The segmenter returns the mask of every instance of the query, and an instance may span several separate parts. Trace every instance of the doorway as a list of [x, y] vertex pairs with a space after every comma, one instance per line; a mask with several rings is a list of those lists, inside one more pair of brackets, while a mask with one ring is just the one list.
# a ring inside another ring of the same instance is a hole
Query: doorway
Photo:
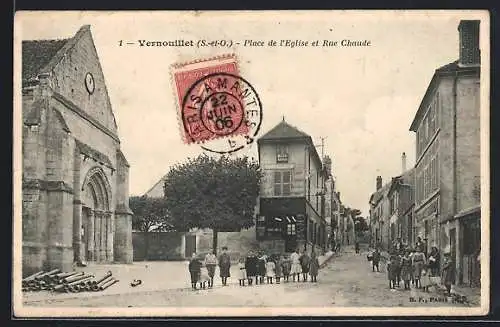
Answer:
[[285, 235], [285, 251], [288, 252], [292, 252], [296, 249], [297, 245], [296, 222], [286, 222]]
[[195, 254], [196, 252], [196, 234], [185, 234], [185, 256], [186, 258], [190, 258], [194, 252]]

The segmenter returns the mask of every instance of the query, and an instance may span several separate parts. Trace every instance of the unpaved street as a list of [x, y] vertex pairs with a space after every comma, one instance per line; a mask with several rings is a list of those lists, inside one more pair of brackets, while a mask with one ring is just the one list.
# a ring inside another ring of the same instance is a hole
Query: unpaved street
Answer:
[[[163, 285], [145, 280], [143, 284], [126, 293], [125, 287], [131, 289], [124, 280], [121, 286], [124, 290], [117, 289], [113, 292], [89, 296], [82, 292], [73, 297], [69, 294], [65, 297], [25, 298], [25, 305], [34, 306], [67, 307], [163, 307], [167, 306], [184, 307], [200, 306], [205, 307], [278, 307], [282, 306], [293, 307], [357, 307], [361, 306], [378, 307], [465, 306], [465, 304], [436, 302], [444, 299], [435, 293], [425, 293], [413, 289], [409, 291], [389, 289], [384, 266], [381, 273], [373, 273], [364, 253], [357, 255], [349, 251], [332, 259], [326, 267], [321, 270], [317, 283], [301, 282], [240, 287], [234, 277], [228, 286], [222, 287], [217, 277], [215, 281], [215, 287], [211, 289], [194, 291], [190, 289], [186, 273], [174, 270], [169, 272], [162, 269], [155, 272], [164, 280], [169, 277], [180, 277], [185, 280], [171, 280]], [[184, 269], [183, 263], [171, 263], [177, 270]], [[152, 264], [149, 274], [156, 268]], [[416, 302], [409, 301], [412, 297]]]

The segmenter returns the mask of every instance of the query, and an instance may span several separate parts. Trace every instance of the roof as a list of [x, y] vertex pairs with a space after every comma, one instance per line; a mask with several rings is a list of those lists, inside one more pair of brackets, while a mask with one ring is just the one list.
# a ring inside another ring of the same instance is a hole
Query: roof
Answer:
[[[323, 166], [323, 163], [315, 147], [311, 136], [302, 131], [295, 127], [287, 123], [284, 119], [268, 132], [258, 139], [257, 143], [260, 144], [264, 142], [277, 141], [301, 141], [306, 143], [311, 150], [312, 154], [316, 161], [319, 167], [322, 167], [321, 172], [326, 175], [327, 173]], [[260, 153], [259, 156], [260, 159]]]
[[480, 66], [470, 66], [464, 67], [459, 65], [458, 60], [455, 61], [440, 67], [436, 69], [430, 82], [422, 99], [418, 109], [412, 122], [410, 126], [410, 131], [416, 132], [417, 129], [420, 122], [424, 116], [427, 108], [428, 100], [433, 94], [434, 91], [442, 77], [447, 76], [452, 76], [456, 74], [480, 74]]
[[387, 183], [380, 188], [380, 189], [373, 193], [372, 194], [370, 197], [370, 203], [373, 203], [375, 206], [380, 201], [389, 190], [391, 185], [392, 185], [392, 181], [389, 183]]
[[413, 168], [400, 175], [392, 178], [388, 192], [389, 195], [391, 193], [395, 190], [396, 186], [403, 185], [412, 186], [414, 183], [414, 168]]
[[39, 74], [48, 72], [61, 61], [67, 51], [73, 47], [85, 32], [90, 32], [90, 25], [83, 25], [73, 37], [64, 39], [36, 40], [26, 40], [22, 42], [22, 81], [24, 86], [32, 79], [36, 79]]
[[149, 194], [154, 190], [159, 187], [161, 186], [163, 189], [163, 185], [165, 182], [167, 175], [163, 175], [150, 189], [143, 194], [143, 196], [150, 196]]
[[283, 119], [282, 121], [269, 131], [261, 137], [259, 138], [258, 142], [268, 140], [290, 139], [305, 140], [310, 139], [309, 135], [301, 131], [297, 128], [289, 124]]
[[45, 40], [23, 41], [22, 44], [22, 76], [23, 84], [32, 78], [36, 78], [38, 73], [46, 66], [60, 49], [67, 43], [68, 39], [59, 39], [57, 40]]

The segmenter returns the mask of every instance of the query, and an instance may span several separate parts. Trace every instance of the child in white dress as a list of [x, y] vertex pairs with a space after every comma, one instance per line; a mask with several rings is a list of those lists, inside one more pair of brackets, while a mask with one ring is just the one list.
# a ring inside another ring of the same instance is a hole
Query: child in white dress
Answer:
[[245, 264], [245, 257], [241, 257], [238, 262], [239, 274], [238, 279], [239, 277], [239, 285], [241, 286], [245, 286], [245, 281], [247, 278], [247, 274]]
[[430, 272], [428, 268], [429, 267], [425, 267], [421, 272], [420, 284], [422, 288], [425, 292], [428, 292], [429, 288], [430, 285], [431, 287]]
[[272, 260], [268, 260], [266, 263], [266, 271], [267, 283], [273, 284], [273, 277], [275, 277], [275, 264]]
[[200, 288], [205, 289], [206, 289], [206, 283], [209, 283], [211, 279], [209, 276], [208, 270], [206, 266], [203, 264], [200, 271], [200, 281], [199, 279], [200, 284]]

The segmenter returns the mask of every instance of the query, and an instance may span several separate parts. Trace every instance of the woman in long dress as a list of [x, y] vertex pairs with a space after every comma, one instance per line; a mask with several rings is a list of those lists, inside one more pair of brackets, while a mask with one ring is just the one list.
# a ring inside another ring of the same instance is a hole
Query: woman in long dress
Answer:
[[311, 282], [317, 282], [317, 277], [319, 270], [319, 261], [317, 256], [315, 252], [313, 251], [311, 254], [311, 259], [309, 269], [309, 273], [311, 277]]
[[403, 281], [405, 290], [409, 290], [410, 289], [410, 285], [412, 266], [412, 265], [410, 257], [409, 254], [411, 253], [407, 250], [403, 256], [401, 262], [401, 278]]

